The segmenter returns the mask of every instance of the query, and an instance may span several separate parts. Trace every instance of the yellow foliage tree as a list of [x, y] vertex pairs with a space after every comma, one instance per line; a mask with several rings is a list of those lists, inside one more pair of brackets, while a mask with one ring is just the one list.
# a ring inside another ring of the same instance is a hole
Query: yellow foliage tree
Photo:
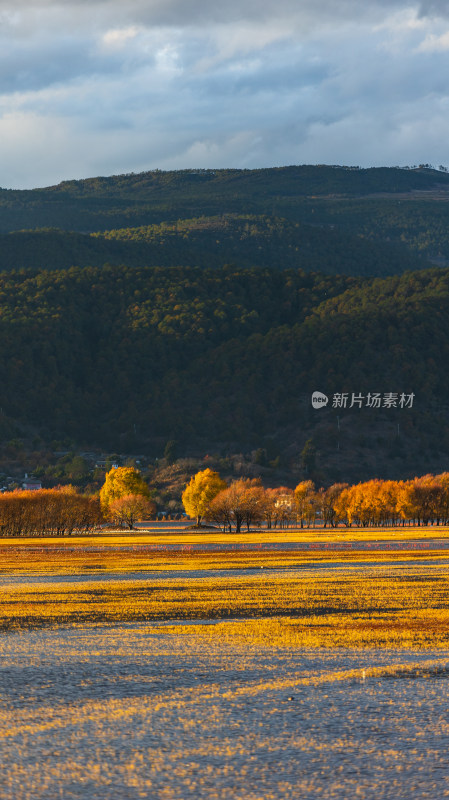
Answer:
[[220, 475], [209, 468], [207, 468], [193, 476], [182, 494], [182, 500], [186, 513], [192, 517], [196, 517], [198, 526], [202, 519], [207, 512], [211, 502], [221, 490], [226, 489], [226, 483], [221, 479]]
[[242, 523], [246, 522], [248, 532], [251, 523], [263, 521], [266, 513], [267, 503], [265, 490], [257, 479], [239, 479], [218, 493], [211, 502], [209, 512], [211, 517], [225, 526], [228, 525], [230, 533], [234, 522], [236, 533], [240, 533]]
[[315, 509], [315, 488], [314, 483], [310, 480], [299, 482], [294, 491], [294, 496], [301, 528], [303, 528], [304, 520], [307, 519], [310, 525], [310, 520], [314, 517]]
[[105, 475], [105, 482], [100, 491], [100, 501], [102, 509], [106, 512], [113, 501], [129, 495], [141, 495], [147, 499], [149, 496], [149, 488], [137, 469], [130, 467], [113, 468]]
[[348, 488], [348, 484], [344, 483], [335, 483], [325, 490], [321, 487], [316, 495], [317, 503], [317, 507], [321, 514], [322, 522], [325, 528], [328, 524], [333, 528], [341, 520], [336, 509], [336, 505], [339, 498], [343, 491]]
[[155, 503], [142, 495], [134, 494], [129, 494], [111, 501], [108, 510], [108, 516], [112, 521], [121, 525], [126, 525], [130, 530], [134, 530], [134, 523], [145, 518], [153, 515], [156, 511], [156, 507]]
[[430, 520], [440, 518], [441, 514], [441, 507], [444, 502], [444, 488], [440, 476], [428, 475], [416, 477], [412, 480], [402, 482], [398, 496], [398, 509], [402, 518], [417, 521], [418, 526], [422, 524], [428, 524]]

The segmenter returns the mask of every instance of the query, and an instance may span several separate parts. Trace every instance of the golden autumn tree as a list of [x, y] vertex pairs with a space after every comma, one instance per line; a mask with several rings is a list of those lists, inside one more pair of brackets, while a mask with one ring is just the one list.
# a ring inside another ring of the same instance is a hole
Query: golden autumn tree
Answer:
[[278, 519], [278, 513], [277, 515], [278, 508], [277, 504], [278, 496], [278, 488], [268, 488], [265, 492], [266, 497], [265, 516], [266, 521], [267, 525], [267, 529], [271, 529], [273, 526], [276, 527]]
[[232, 487], [227, 487], [219, 492], [212, 500], [208, 509], [208, 518], [212, 521], [223, 525], [224, 533], [227, 527], [230, 533], [232, 532], [233, 514], [233, 497], [229, 490]]
[[368, 482], [354, 485], [343, 491], [340, 497], [339, 501], [345, 504], [346, 510], [346, 516], [350, 526], [354, 523], [358, 526], [365, 526], [369, 521], [372, 505]]
[[352, 496], [354, 487], [350, 486], [346, 486], [342, 491], [338, 493], [333, 503], [333, 507], [337, 521], [342, 522], [347, 526], [352, 525]]
[[439, 501], [437, 524], [443, 523], [448, 525], [449, 515], [449, 474], [447, 471], [436, 476], [438, 483], [441, 488], [440, 503]]
[[113, 468], [105, 475], [105, 482], [100, 491], [100, 501], [103, 511], [106, 512], [113, 501], [128, 495], [140, 495], [146, 498], [149, 498], [149, 487], [141, 476], [139, 471], [132, 467], [120, 467]]
[[140, 494], [129, 494], [122, 497], [112, 500], [108, 508], [108, 517], [112, 521], [121, 525], [124, 525], [133, 531], [135, 522], [141, 520], [154, 514], [156, 510], [156, 506], [154, 502]]
[[398, 492], [398, 511], [403, 519], [416, 521], [418, 526], [422, 524], [427, 525], [431, 519], [435, 519], [440, 516], [441, 512], [440, 510], [442, 502], [444, 502], [444, 489], [441, 479], [437, 476], [428, 474], [402, 483]]
[[182, 500], [186, 513], [191, 517], [196, 517], [196, 524], [200, 525], [201, 520], [207, 512], [211, 502], [222, 490], [226, 489], [227, 485], [221, 478], [219, 473], [208, 468], [195, 474], [192, 478], [182, 494]]
[[244, 501], [243, 505], [244, 519], [248, 532], [251, 524], [261, 523], [265, 516], [267, 502], [266, 493], [259, 479], [248, 479], [246, 482], [246, 488], [243, 499]]
[[398, 500], [398, 482], [391, 480], [384, 480], [379, 482], [376, 495], [375, 514], [375, 522], [379, 525], [395, 524], [398, 516], [397, 506]]
[[328, 525], [333, 528], [341, 520], [335, 508], [338, 499], [344, 490], [348, 488], [348, 483], [335, 483], [326, 489], [320, 488], [316, 496], [317, 498], [317, 507], [320, 511], [324, 528]]
[[315, 487], [313, 481], [309, 480], [299, 482], [294, 491], [295, 502], [298, 516], [300, 523], [300, 527], [303, 528], [305, 519], [310, 520], [315, 511]]
[[232, 529], [234, 523], [236, 533], [240, 533], [242, 524], [246, 523], [248, 531], [252, 523], [260, 522], [264, 519], [267, 505], [266, 494], [258, 479], [239, 479], [219, 492], [212, 500], [208, 512], [212, 519]]
[[377, 479], [372, 480], [360, 483], [354, 488], [353, 496], [353, 516], [361, 526], [365, 527], [373, 524], [379, 513], [379, 496], [381, 481]]

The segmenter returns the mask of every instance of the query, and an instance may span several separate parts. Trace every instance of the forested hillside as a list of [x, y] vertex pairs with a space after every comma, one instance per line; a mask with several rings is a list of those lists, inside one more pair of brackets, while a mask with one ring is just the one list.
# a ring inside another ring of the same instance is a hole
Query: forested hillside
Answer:
[[[168, 441], [176, 440], [179, 454], [258, 452], [257, 461], [318, 476], [319, 481], [412, 475], [445, 470], [448, 447], [449, 274], [448, 173], [427, 167], [412, 169], [362, 169], [323, 166], [254, 170], [190, 170], [97, 178], [28, 191], [0, 190], [0, 451], [11, 440], [26, 450], [32, 440], [69, 441], [71, 447], [161, 455]], [[350, 406], [352, 395], [367, 397], [373, 393], [414, 395], [413, 408]], [[317, 411], [310, 405], [313, 390], [329, 396], [328, 406]], [[333, 408], [333, 395], [348, 392], [347, 406]]]
[[136, 228], [126, 228], [88, 235], [79, 233], [56, 230], [23, 231], [0, 235], [0, 272], [16, 269], [62, 269], [74, 266], [124, 265], [141, 267], [148, 266], [197, 266], [203, 268], [215, 268], [230, 264], [241, 267], [267, 267], [276, 269], [299, 268], [309, 272], [318, 271], [329, 274], [366, 275], [378, 275], [399, 274], [407, 270], [429, 266], [425, 259], [403, 247], [389, 242], [367, 240], [359, 236], [330, 229], [267, 217], [224, 215], [218, 217], [204, 217]]
[[[5, 275], [0, 280], [0, 402], [4, 437], [11, 436], [12, 425], [39, 434], [47, 440], [68, 436], [79, 446], [99, 446], [111, 451], [162, 454], [166, 440], [176, 439], [182, 453], [263, 449], [269, 459], [279, 456], [286, 465], [298, 463], [306, 441], [312, 439], [317, 469], [327, 478], [381, 473], [385, 475], [439, 469], [449, 446], [447, 417], [449, 341], [449, 270], [431, 269], [384, 279], [367, 279], [309, 274], [297, 270], [161, 268], [106, 267]], [[414, 393], [413, 408], [312, 409], [310, 397], [316, 389], [328, 394]]]
[[228, 262], [240, 266], [261, 266], [366, 275], [385, 275], [428, 266], [428, 258], [442, 265], [449, 256], [448, 216], [449, 174], [426, 167], [414, 169], [361, 169], [321, 166], [306, 166], [255, 170], [188, 170], [172, 172], [154, 172], [63, 182], [57, 186], [26, 191], [0, 190], [0, 234], [16, 233], [0, 238], [0, 270], [30, 268], [53, 269], [74, 266], [100, 266], [106, 263], [139, 266], [222, 266]]

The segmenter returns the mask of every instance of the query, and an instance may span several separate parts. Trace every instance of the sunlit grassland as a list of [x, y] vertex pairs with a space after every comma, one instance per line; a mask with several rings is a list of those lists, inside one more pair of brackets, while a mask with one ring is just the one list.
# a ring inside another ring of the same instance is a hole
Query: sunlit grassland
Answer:
[[[449, 588], [449, 551], [428, 538], [422, 550], [415, 540], [398, 552], [388, 548], [326, 550], [181, 550], [118, 549], [135, 542], [148, 545], [150, 537], [141, 534], [44, 540], [0, 540], [0, 659], [2, 671], [2, 702], [0, 706], [0, 796], [6, 800], [155, 798], [209, 800], [316, 800], [423, 798], [446, 796], [448, 716]], [[184, 535], [175, 532], [166, 542], [184, 544]], [[285, 541], [292, 541], [292, 531], [282, 531]]]
[[[285, 647], [351, 646], [449, 647], [449, 566], [444, 552], [358, 553], [223, 553], [178, 555], [130, 553], [108, 553], [104, 563], [98, 562], [98, 553], [78, 554], [73, 569], [77, 573], [92, 567], [97, 572], [128, 568], [128, 574], [119, 580], [97, 575], [96, 580], [58, 581], [56, 553], [30, 554], [32, 560], [24, 567], [25, 560], [6, 550], [0, 558], [0, 571], [12, 575], [10, 584], [6, 575], [0, 599], [0, 629], [5, 631], [64, 624], [111, 624], [136, 621], [176, 623], [173, 627], [177, 634], [194, 632], [204, 637], [237, 638], [248, 643]], [[13, 581], [16, 572], [41, 576], [42, 582]], [[74, 554], [67, 553], [59, 564], [59, 574], [66, 574]], [[162, 573], [160, 577], [145, 578], [144, 569]], [[141, 571], [142, 577], [138, 580], [132, 577], [132, 571]], [[51, 583], [44, 578], [50, 574], [54, 576]], [[197, 623], [215, 620], [215, 625]], [[10, 572], [12, 557], [15, 565]]]
[[146, 572], [173, 572], [177, 571], [194, 572], [209, 570], [219, 571], [257, 569], [294, 569], [326, 563], [332, 564], [384, 562], [392, 564], [409, 560], [416, 564], [423, 560], [435, 562], [449, 560], [449, 552], [437, 549], [389, 551], [352, 549], [348, 551], [323, 550], [303, 551], [221, 551], [216, 552], [156, 551], [152, 552], [143, 550], [121, 551], [111, 547], [98, 552], [74, 548], [63, 549], [47, 547], [39, 548], [22, 544], [20, 550], [0, 548], [0, 576], [12, 575], [54, 576], [63, 575]]

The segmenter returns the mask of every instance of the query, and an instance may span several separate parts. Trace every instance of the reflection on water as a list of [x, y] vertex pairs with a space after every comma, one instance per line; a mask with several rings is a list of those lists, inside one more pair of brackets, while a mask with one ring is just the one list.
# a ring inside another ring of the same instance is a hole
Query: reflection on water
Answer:
[[[449, 694], [447, 676], [449, 653], [439, 651], [422, 653], [400, 650], [344, 650], [276, 651], [274, 656], [268, 649], [189, 634], [169, 632], [164, 625], [131, 624], [108, 627], [49, 630], [3, 635], [0, 639], [0, 795], [3, 800], [126, 800], [130, 798], [207, 798], [225, 800], [348, 798], [448, 798]], [[416, 664], [417, 670], [408, 673], [401, 670], [369, 677], [369, 668]], [[418, 667], [431, 659], [435, 662], [424, 671]]]

